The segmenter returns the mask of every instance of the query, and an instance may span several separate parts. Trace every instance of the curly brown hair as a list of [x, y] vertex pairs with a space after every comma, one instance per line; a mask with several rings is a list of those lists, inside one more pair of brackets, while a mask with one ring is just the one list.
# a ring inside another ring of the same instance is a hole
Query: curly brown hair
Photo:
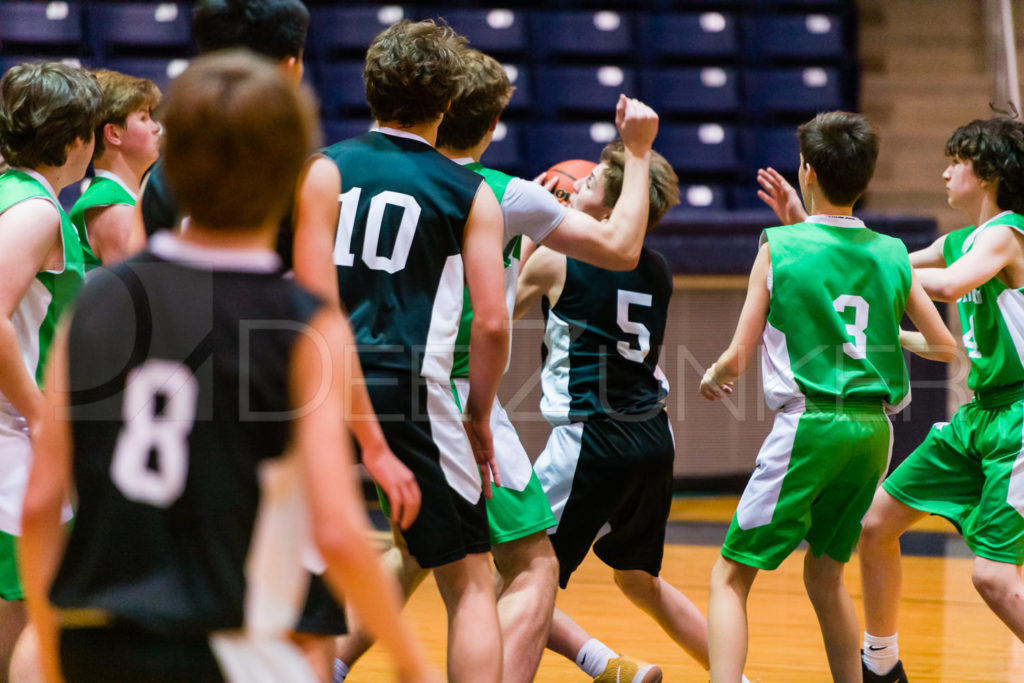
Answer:
[[975, 120], [958, 128], [948, 140], [945, 149], [946, 156], [971, 162], [973, 172], [980, 180], [997, 182], [996, 203], [1000, 209], [1024, 213], [1024, 122], [1004, 117], [998, 117], [987, 120]]
[[491, 57], [474, 49], [468, 49], [466, 53], [466, 67], [461, 87], [444, 117], [438, 131], [437, 146], [459, 150], [469, 149], [479, 143], [507, 105], [515, 89], [501, 64]]
[[67, 161], [67, 148], [77, 139], [90, 141], [102, 111], [103, 95], [94, 77], [82, 69], [55, 62], [35, 62], [16, 65], [8, 70], [0, 81], [0, 152], [10, 165], [33, 169], [43, 166], [60, 167]]
[[363, 76], [368, 104], [373, 118], [380, 122], [396, 122], [405, 127], [434, 120], [446, 111], [459, 90], [465, 69], [466, 40], [446, 24], [437, 24], [431, 20], [416, 22], [401, 20], [382, 32], [374, 39], [367, 52]]
[[[680, 203], [680, 194], [678, 177], [671, 165], [661, 154], [652, 150], [649, 174], [649, 209], [647, 231], [652, 230], [670, 208]], [[624, 176], [625, 154], [622, 140], [617, 140], [605, 146], [601, 154], [601, 160], [606, 166], [603, 176], [603, 202], [606, 207], [613, 208], [621, 195]]]
[[104, 128], [108, 123], [123, 127], [126, 123], [128, 115], [139, 110], [152, 111], [158, 105], [161, 95], [160, 90], [153, 81], [106, 69], [100, 69], [92, 72], [103, 92], [103, 106], [102, 117], [96, 127], [93, 160], [99, 159], [105, 151]]

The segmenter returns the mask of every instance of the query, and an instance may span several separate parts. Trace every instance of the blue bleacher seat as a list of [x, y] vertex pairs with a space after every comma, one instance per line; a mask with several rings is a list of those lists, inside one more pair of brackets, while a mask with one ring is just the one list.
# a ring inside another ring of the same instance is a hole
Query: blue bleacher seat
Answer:
[[534, 46], [546, 54], [591, 57], [628, 54], [634, 49], [633, 36], [633, 15], [628, 13], [606, 10], [585, 12], [555, 12], [537, 11], [530, 15], [530, 33]]
[[637, 91], [635, 72], [631, 69], [611, 65], [607, 66], [579, 66], [540, 68], [534, 74], [536, 86], [536, 96], [547, 114], [564, 111], [580, 111], [602, 113], [611, 117], [620, 93], [635, 95]]
[[834, 14], [771, 14], [758, 17], [750, 17], [746, 26], [746, 49], [751, 58], [791, 58], [805, 60], [838, 59], [847, 54], [843, 39], [842, 17]]
[[638, 34], [641, 38], [640, 48], [655, 56], [700, 59], [733, 57], [737, 50], [737, 23], [733, 14], [716, 11], [685, 13], [663, 13], [640, 15], [638, 22]]
[[510, 111], [519, 111], [531, 109], [534, 101], [533, 92], [529, 70], [526, 66], [517, 64], [502, 64], [509, 78], [510, 82], [515, 88], [511, 99], [506, 109]]
[[724, 186], [717, 184], [680, 184], [680, 203], [670, 211], [675, 213], [697, 211], [720, 211], [726, 209], [728, 202], [727, 198], [728, 194]]
[[351, 53], [359, 56], [363, 55], [375, 36], [392, 24], [403, 18], [409, 18], [409, 12], [400, 5], [390, 5], [376, 6], [364, 5], [362, 6], [316, 6], [311, 8], [311, 20], [308, 39], [312, 54], [317, 59], [329, 59], [334, 55], [340, 53]]
[[46, 2], [13, 0], [0, 4], [0, 48], [5, 52], [24, 49], [51, 54], [59, 52], [78, 53], [82, 37], [82, 10], [77, 2]]
[[491, 142], [484, 154], [482, 161], [486, 166], [510, 173], [517, 174], [524, 172], [526, 164], [522, 152], [522, 124], [511, 122], [499, 122]]
[[[610, 117], [609, 120], [595, 123], [555, 123], [539, 124], [528, 127], [524, 132], [528, 164], [527, 177], [531, 177], [555, 164], [568, 159], [588, 159], [597, 162], [604, 146], [618, 137], [618, 133]], [[485, 157], [489, 164], [489, 158]]]
[[94, 3], [88, 8], [87, 20], [90, 40], [96, 53], [100, 55], [142, 53], [151, 54], [155, 51], [187, 55], [191, 47], [191, 4], [184, 2], [144, 2], [140, 3]]
[[648, 69], [640, 72], [640, 97], [660, 113], [736, 113], [740, 105], [738, 73], [736, 69], [711, 66], [662, 69]]
[[468, 38], [472, 47], [490, 54], [522, 54], [527, 51], [526, 12], [509, 9], [448, 9], [424, 13], [425, 16], [444, 18], [456, 31]]
[[370, 119], [344, 119], [332, 120], [328, 119], [323, 122], [324, 143], [325, 147], [340, 141], [360, 136], [370, 130], [374, 124]]
[[62, 62], [72, 66], [82, 67], [81, 59], [74, 57], [65, 57], [49, 55], [0, 55], [0, 76], [7, 71], [10, 67], [27, 62], [52, 61]]
[[839, 70], [833, 68], [811, 67], [779, 69], [749, 70], [744, 73], [744, 82], [747, 108], [753, 113], [770, 112], [804, 112], [812, 114], [817, 112], [842, 108], [843, 101]]
[[739, 159], [739, 142], [736, 128], [730, 125], [717, 123], [706, 123], [691, 125], [661, 125], [654, 146], [672, 165], [680, 173], [726, 173], [736, 170]]
[[362, 78], [362, 74], [364, 66], [363, 62], [321, 63], [318, 68], [319, 78], [316, 79], [318, 93], [324, 113], [328, 114], [340, 110], [357, 108], [362, 109], [367, 109], [364, 83]]
[[787, 176], [794, 174], [799, 165], [799, 147], [795, 127], [789, 126], [749, 127], [742, 132], [742, 143], [744, 166], [751, 174], [749, 183], [755, 182], [753, 173], [759, 168], [770, 166]]
[[186, 69], [188, 65], [188, 60], [181, 58], [169, 59], [165, 58], [139, 57], [133, 58], [123, 57], [107, 60], [102, 63], [103, 67], [138, 77], [150, 79], [165, 93], [172, 80]]

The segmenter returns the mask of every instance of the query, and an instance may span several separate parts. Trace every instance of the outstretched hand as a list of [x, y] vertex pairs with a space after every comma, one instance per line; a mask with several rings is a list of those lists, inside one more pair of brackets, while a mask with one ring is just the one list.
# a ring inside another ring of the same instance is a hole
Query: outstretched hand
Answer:
[[651, 149], [658, 130], [658, 115], [654, 110], [639, 100], [627, 97], [621, 93], [616, 108], [616, 124], [625, 148], [635, 156], [645, 156]]
[[789, 225], [805, 221], [807, 213], [796, 189], [778, 172], [773, 168], [769, 167], [765, 169], [758, 169], [757, 179], [762, 189], [757, 190], [758, 197], [774, 211], [782, 224]]
[[480, 471], [483, 495], [489, 500], [492, 496], [491, 482], [501, 487], [501, 477], [494, 450], [492, 433], [489, 421], [469, 419], [464, 424], [476, 462]]

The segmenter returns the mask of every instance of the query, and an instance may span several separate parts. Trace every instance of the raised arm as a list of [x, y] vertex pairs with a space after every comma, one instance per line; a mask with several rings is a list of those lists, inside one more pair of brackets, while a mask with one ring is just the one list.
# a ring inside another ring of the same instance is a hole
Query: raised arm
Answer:
[[771, 167], [763, 169], [758, 169], [757, 178], [761, 188], [757, 193], [758, 197], [774, 211], [782, 225], [790, 225], [804, 221], [807, 217], [807, 212], [796, 189], [777, 171]]
[[769, 247], [766, 242], [760, 248], [752, 268], [746, 297], [733, 338], [729, 346], [705, 374], [700, 386], [701, 394], [708, 399], [722, 398], [726, 394], [732, 392], [733, 384], [744, 372], [763, 332], [769, 311], [770, 295], [767, 285], [767, 279], [770, 272], [770, 256]]
[[[422, 647], [400, 615], [401, 606], [397, 584], [384, 571], [376, 551], [369, 540], [369, 526], [356, 482], [354, 463], [345, 423], [338, 417], [345, 414], [346, 350], [354, 347], [354, 340], [339, 310], [327, 306], [311, 322], [309, 334], [301, 335], [293, 352], [290, 375], [294, 406], [312, 406], [312, 410], [299, 410], [295, 423], [294, 442], [302, 462], [312, 515], [314, 538], [327, 565], [326, 578], [336, 593], [355, 609], [364, 625], [387, 649], [396, 662], [404, 681], [430, 680], [432, 676]], [[325, 377], [329, 378], [326, 396], [321, 398]]]
[[946, 239], [946, 235], [942, 235], [927, 247], [910, 253], [910, 262], [913, 268], [942, 268], [946, 266], [944, 255], [944, 244]]
[[916, 274], [928, 295], [935, 301], [953, 302], [997, 275], [1000, 271], [1014, 260], [1019, 253], [1018, 237], [1016, 231], [1006, 226], [994, 226], [983, 231], [968, 252], [946, 268], [916, 268]]
[[639, 101], [620, 95], [616, 111], [616, 122], [625, 148], [625, 163], [622, 190], [610, 217], [605, 221], [599, 221], [585, 213], [570, 208], [561, 223], [542, 241], [543, 245], [597, 266], [613, 270], [630, 270], [637, 267], [648, 222], [650, 152], [658, 127], [658, 116], [651, 108]]
[[548, 296], [552, 306], [556, 302], [564, 285], [566, 270], [566, 256], [545, 247], [539, 247], [534, 252], [531, 258], [521, 270], [518, 282], [513, 320], [519, 320], [527, 312], [536, 306], [543, 296]]
[[502, 254], [503, 218], [495, 196], [486, 183], [481, 183], [465, 227], [463, 246], [465, 277], [473, 310], [468, 369], [470, 387], [465, 410], [467, 418], [465, 425], [474, 454], [481, 471], [484, 494], [490, 498], [490, 481], [501, 484], [493, 449], [493, 440], [490, 428], [490, 409], [507, 362], [509, 333], [507, 305], [504, 298], [503, 258]]

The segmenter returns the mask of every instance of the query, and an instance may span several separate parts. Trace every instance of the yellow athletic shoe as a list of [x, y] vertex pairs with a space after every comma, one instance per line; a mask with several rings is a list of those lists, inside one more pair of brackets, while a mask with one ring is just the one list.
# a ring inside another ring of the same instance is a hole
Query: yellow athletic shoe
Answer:
[[661, 669], [657, 665], [649, 664], [627, 656], [621, 656], [610, 659], [604, 671], [594, 679], [595, 683], [661, 683], [663, 676]]

